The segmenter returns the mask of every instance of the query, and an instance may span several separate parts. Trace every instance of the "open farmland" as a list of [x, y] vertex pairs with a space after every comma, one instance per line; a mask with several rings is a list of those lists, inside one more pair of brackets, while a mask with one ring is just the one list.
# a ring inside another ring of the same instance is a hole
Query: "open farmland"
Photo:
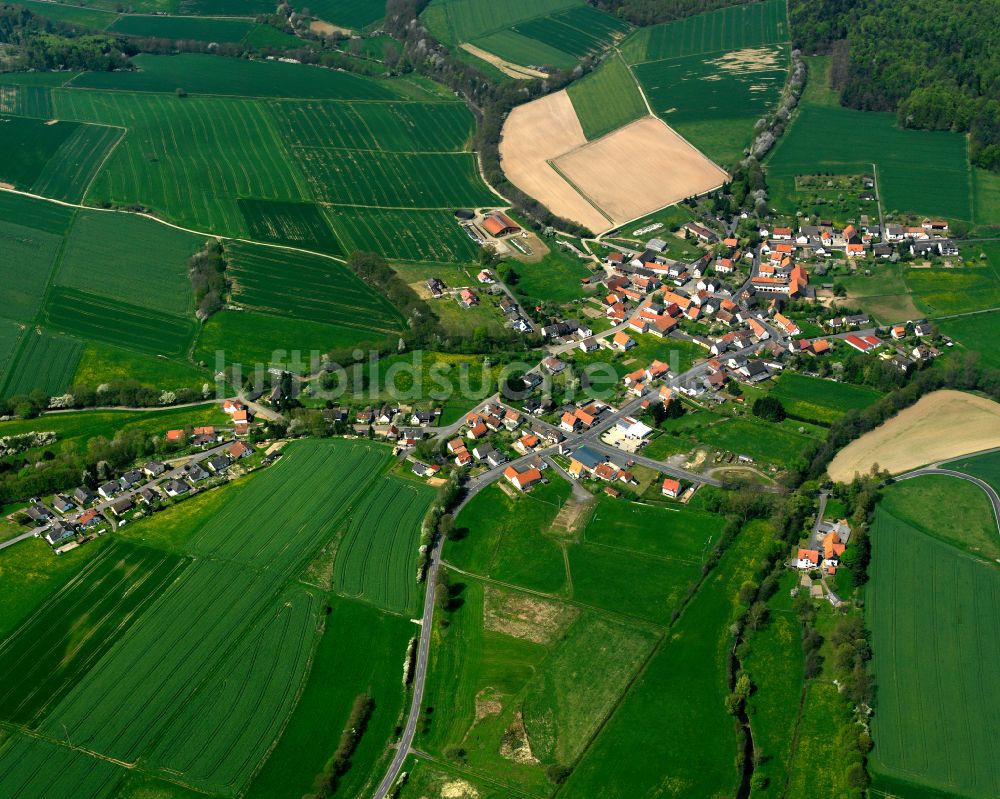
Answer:
[[771, 392], [771, 396], [778, 398], [788, 413], [797, 417], [823, 423], [831, 423], [849, 410], [860, 410], [872, 404], [881, 397], [880, 393], [869, 388], [814, 378], [792, 372], [783, 372]]
[[1000, 311], [990, 312], [944, 320], [939, 320], [935, 322], [942, 334], [951, 337], [956, 343], [957, 347], [979, 352], [981, 363], [992, 368], [1000, 368], [1000, 349], [992, 347], [981, 349], [981, 343], [990, 339], [1000, 328]]
[[313, 16], [336, 25], [358, 30], [365, 28], [381, 20], [385, 13], [385, 4], [380, 0], [301, 0], [295, 5], [307, 5]]
[[872, 535], [873, 548], [865, 610], [872, 637], [878, 704], [871, 731], [875, 746], [871, 759], [876, 785], [899, 795], [923, 795], [922, 789], [969, 797], [992, 797], [1000, 794], [1000, 744], [993, 733], [995, 710], [1000, 704], [1000, 683], [994, 670], [981, 668], [1000, 657], [1000, 619], [990, 610], [1000, 601], [1000, 578], [995, 567], [924, 534], [893, 516], [880, 505], [876, 512]]
[[[135, 215], [82, 211], [77, 216], [67, 236], [55, 281], [57, 285], [148, 308], [152, 310], [178, 316], [186, 316], [193, 312], [194, 298], [188, 274], [188, 259], [203, 246], [204, 239]], [[142, 291], [136, 291], [136, 286], [142, 286]]]
[[420, 153], [402, 154], [371, 151], [296, 147], [294, 152], [314, 195], [321, 201], [337, 205], [416, 209], [446, 209], [464, 206], [475, 207], [495, 203], [496, 197], [479, 178], [475, 154], [469, 153]]
[[[254, 478], [210, 515], [190, 517], [198, 528], [182, 547], [199, 557], [174, 580], [165, 575], [182, 560], [141, 548], [120, 546], [90, 568], [112, 568], [105, 580], [82, 579], [65, 590], [98, 591], [99, 595], [51, 601], [44, 612], [59, 612], [61, 622], [50, 630], [39, 620], [38, 624], [52, 640], [80, 629], [65, 612], [74, 607], [83, 614], [106, 602], [121, 618], [130, 603], [142, 603], [143, 592], [156, 599], [107, 645], [98, 639], [115, 625], [111, 617], [91, 617], [98, 634], [78, 651], [79, 660], [63, 661], [66, 670], [88, 668], [66, 684], [66, 696], [56, 697], [36, 725], [56, 738], [84, 742], [89, 752], [130, 762], [142, 756], [152, 770], [167, 779], [230, 796], [241, 791], [284, 727], [304, 680], [315, 640], [319, 605], [316, 596], [300, 587], [285, 588], [316, 549], [331, 538], [344, 517], [384, 471], [389, 450], [367, 443], [313, 441], [290, 446], [281, 462]], [[109, 578], [120, 573], [116, 580], [145, 578], [170, 583], [166, 588], [123, 591]], [[148, 569], [125, 567], [120, 554], [132, 551], [152, 560]], [[58, 772], [49, 773], [39, 765], [39, 780], [57, 780]], [[247, 529], [246, 518], [268, 519], [268, 523]], [[4, 753], [0, 755], [0, 774], [12, 767]], [[23, 704], [22, 695], [11, 692], [12, 701]], [[66, 652], [54, 645], [52, 657]], [[44, 636], [34, 648], [44, 650]], [[51, 680], [64, 679], [57, 670]]]
[[68, 692], [112, 642], [133, 624], [146, 605], [159, 595], [186, 565], [184, 559], [158, 551], [116, 542], [88, 564], [40, 607], [0, 647], [0, 666], [7, 676], [0, 691], [0, 718], [14, 723], [30, 723]]
[[12, 733], [0, 750], [0, 794], [9, 799], [36, 799], [41, 796], [71, 796], [75, 799], [104, 799], [110, 796], [125, 771], [111, 762], [95, 758], [65, 746], [53, 744], [21, 733]]
[[[400, 92], [391, 81], [376, 81], [347, 72], [272, 61], [251, 61], [198, 54], [183, 54], [168, 56], [140, 54], [132, 59], [139, 71], [129, 72], [85, 72], [73, 80], [70, 87], [132, 91], [172, 93], [179, 87], [192, 94], [293, 98], [333, 97], [344, 100], [386, 100], [400, 98]], [[7, 111], [31, 115], [24, 111]]]
[[0, 118], [0, 148], [7, 154], [0, 168], [0, 181], [19, 189], [27, 189], [35, 182], [45, 165], [51, 160], [66, 141], [80, 126], [76, 123], [58, 122], [47, 124], [41, 120], [4, 116]]
[[1000, 307], [1000, 277], [994, 265], [1000, 264], [1000, 248], [991, 242], [976, 245], [977, 249], [989, 254], [989, 260], [958, 268], [912, 268], [906, 271], [904, 278], [906, 286], [918, 308], [927, 315], [938, 316], [951, 315], [991, 309]]
[[113, 344], [127, 342], [130, 349], [155, 355], [178, 357], [185, 355], [195, 332], [194, 318], [187, 319], [92, 294], [55, 287], [49, 294], [44, 311], [45, 321], [50, 325], [85, 339], [92, 339]]
[[584, 532], [583, 538], [587, 543], [617, 549], [623, 549], [652, 556], [669, 557], [690, 561], [700, 561], [711, 540], [720, 533], [720, 521], [718, 516], [681, 507], [668, 509], [636, 504], [625, 505], [600, 496], [595, 510]]
[[678, 795], [705, 796], [733, 795], [739, 782], [735, 766], [729, 768], [737, 754], [737, 741], [732, 718], [725, 712], [726, 668], [731, 642], [728, 626], [734, 611], [735, 596], [741, 583], [753, 574], [754, 565], [775, 533], [767, 524], [753, 521], [725, 551], [718, 566], [709, 575], [666, 640], [661, 643], [598, 734], [587, 747], [560, 794], [572, 799], [599, 796], [609, 799], [653, 795], [664, 786], [673, 786]]
[[[882, 206], [885, 212], [910, 212], [972, 221], [971, 176], [964, 135], [944, 131], [928, 131], [899, 128], [894, 114], [851, 110], [838, 106], [836, 93], [829, 89], [829, 59], [810, 57], [808, 82], [796, 115], [767, 160], [768, 177], [779, 185], [775, 193], [790, 193], [795, 176], [829, 172], [836, 174], [869, 174], [875, 163]], [[913, 172], [913, 163], [922, 164], [919, 176]]]
[[834, 480], [846, 482], [851, 480], [855, 473], [867, 474], [875, 464], [895, 475], [930, 463], [951, 459], [1000, 445], [1000, 405], [985, 398], [952, 390], [941, 390], [925, 395], [914, 405], [903, 410], [878, 427], [852, 442], [838, 453], [827, 469], [828, 473]]
[[[26, 85], [0, 85], [0, 113], [7, 114], [13, 114], [47, 120], [53, 117], [53, 107], [49, 83], [38, 84], [31, 82]], [[17, 73], [19, 79], [22, 73]]]
[[110, 10], [96, 3], [86, 2], [78, 4], [56, 3], [49, 0], [23, 0], [18, 4], [23, 6], [33, 13], [51, 20], [105, 31], [119, 16], [114, 10]]
[[496, 3], [489, 0], [432, 0], [422, 14], [422, 21], [437, 38], [446, 43], [455, 44], [471, 40], [486, 33], [507, 28], [536, 17], [549, 16], [560, 11], [582, 5], [581, 0], [507, 0], [503, 3]]
[[23, 226], [8, 220], [20, 219], [19, 208], [14, 207], [0, 210], [0, 256], [0, 276], [3, 280], [4, 292], [2, 312], [3, 316], [25, 322], [32, 320], [38, 312], [50, 275], [59, 251], [61, 235]]
[[622, 44], [621, 51], [627, 62], [631, 64], [703, 54], [746, 49], [786, 42], [789, 38], [785, 3], [780, 0], [765, 0], [765, 2], [743, 4], [639, 29]]
[[0, 387], [4, 386], [7, 376], [7, 371], [13, 361], [18, 348], [22, 333], [21, 327], [10, 320], [0, 319]]
[[273, 101], [268, 104], [279, 122], [283, 138], [294, 147], [315, 147], [408, 153], [419, 152], [458, 152], [466, 149], [472, 135], [473, 117], [464, 104], [452, 102], [408, 102], [384, 103], [313, 100], [309, 101]]
[[810, 441], [809, 437], [792, 429], [779, 427], [775, 425], [743, 418], [725, 420], [718, 424], [710, 425], [699, 431], [698, 437], [703, 443], [722, 451], [749, 456], [755, 460], [777, 465], [786, 465], [794, 462], [799, 458]]
[[299, 248], [318, 249], [327, 254], [344, 255], [342, 249], [321, 209], [314, 203], [266, 201], [239, 199], [238, 204], [251, 238], [257, 241], [283, 244]]
[[643, 98], [628, 68], [618, 54], [613, 54], [599, 68], [579, 82], [572, 83], [567, 90], [586, 138], [592, 141], [646, 115], [647, 111]]
[[276, 200], [308, 199], [301, 177], [289, 167], [288, 156], [279, 139], [272, 119], [262, 104], [244, 99], [179, 97], [168, 95], [67, 90], [58, 90], [55, 101], [60, 117], [122, 125], [129, 131], [96, 178], [88, 195], [88, 201], [127, 205], [138, 202], [170, 220], [203, 231], [232, 235], [245, 234], [245, 225], [235, 198], [244, 196]]
[[411, 613], [415, 611], [420, 589], [414, 578], [421, 522], [434, 496], [433, 488], [387, 476], [366, 498], [366, 503], [356, 509], [345, 530], [335, 559], [334, 582], [337, 591], [348, 596], [367, 600], [381, 608], [399, 613]]
[[348, 206], [338, 206], [328, 209], [340, 237], [348, 249], [380, 252], [387, 258], [402, 261], [470, 261], [479, 249], [458, 224], [450, 210], [417, 211], [405, 209], [372, 209]]
[[[120, 35], [178, 40], [239, 44], [245, 42], [263, 28], [270, 28], [247, 19], [141, 15], [122, 15], [110, 26], [109, 32]], [[270, 46], [300, 47], [305, 46], [304, 41], [272, 28], [269, 32], [271, 39]]]
[[6, 383], [1, 385], [0, 396], [5, 397], [30, 393], [35, 390], [41, 390], [50, 396], [57, 396], [63, 393], [72, 385], [83, 348], [81, 342], [70, 337], [29, 329], [23, 334], [21, 347], [11, 365]]
[[988, 482], [1000, 493], [1000, 452], [995, 452], [945, 464], [946, 468], [954, 469], [979, 478]]
[[621, 53], [634, 70], [654, 113], [664, 119], [682, 136], [720, 165], [737, 162], [751, 139], [755, 122], [777, 102], [786, 75], [788, 31], [785, 4], [779, 0], [768, 0], [762, 3], [744, 4], [641, 29], [630, 35], [621, 47]]
[[367, 330], [379, 335], [398, 331], [402, 320], [398, 311], [381, 295], [375, 293], [340, 262], [307, 253], [289, 252], [235, 242], [226, 248], [228, 264], [227, 274], [233, 283], [233, 301], [253, 309], [297, 319]]

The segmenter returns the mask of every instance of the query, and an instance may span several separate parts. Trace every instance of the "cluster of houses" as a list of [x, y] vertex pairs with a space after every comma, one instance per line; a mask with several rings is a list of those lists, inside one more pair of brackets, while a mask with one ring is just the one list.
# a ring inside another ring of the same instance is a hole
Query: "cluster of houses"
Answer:
[[798, 248], [818, 257], [829, 257], [838, 252], [845, 254], [848, 259], [865, 258], [870, 254], [877, 258], [891, 259], [897, 247], [907, 247], [912, 255], [959, 256], [959, 250], [953, 241], [946, 237], [949, 227], [947, 221], [926, 219], [918, 226], [886, 225], [884, 232], [878, 224], [871, 223], [867, 217], [862, 217], [859, 226], [849, 224], [843, 228], [836, 228], [831, 221], [822, 221], [814, 225], [801, 225], [797, 233], [789, 227], [775, 227], [770, 230], [762, 229], [758, 232], [765, 241], [761, 246], [761, 258], [773, 248], [786, 248], [779, 251], [789, 254]]
[[[248, 434], [249, 430], [249, 425], [253, 421], [253, 417], [248, 407], [238, 400], [225, 400], [222, 407], [223, 412], [231, 417], [233, 422], [234, 432], [237, 436], [243, 436]], [[281, 400], [281, 390], [280, 386], [275, 386], [272, 391], [268, 399], [273, 403]]]
[[840, 560], [851, 537], [851, 528], [845, 518], [832, 523], [822, 521], [817, 527], [807, 546], [797, 549], [795, 565], [797, 569], [805, 571], [817, 570], [828, 576], [835, 575], [840, 564]]
[[27, 516], [40, 527], [37, 535], [43, 536], [48, 543], [60, 552], [69, 540], [75, 541], [76, 536], [103, 522], [105, 511], [120, 519], [138, 505], [152, 506], [164, 498], [174, 498], [188, 493], [211, 476], [223, 476], [235, 462], [253, 454], [253, 449], [242, 441], [234, 441], [230, 446], [200, 461], [192, 461], [177, 469], [171, 469], [163, 462], [154, 460], [146, 463], [140, 468], [130, 469], [116, 479], [106, 481], [93, 491], [84, 485], [69, 493], [58, 493], [53, 496], [51, 508], [38, 501], [26, 509]]

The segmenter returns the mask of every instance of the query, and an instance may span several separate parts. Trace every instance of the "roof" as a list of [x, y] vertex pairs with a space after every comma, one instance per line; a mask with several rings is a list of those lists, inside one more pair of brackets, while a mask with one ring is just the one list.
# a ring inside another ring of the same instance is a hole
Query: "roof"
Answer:
[[679, 491], [680, 487], [680, 483], [678, 480], [671, 478], [665, 478], [662, 485], [662, 489], [665, 491], [669, 491], [675, 493]]
[[797, 554], [797, 559], [801, 561], [805, 560], [818, 566], [820, 560], [818, 551], [800, 548]]
[[612, 341], [616, 344], [624, 346], [631, 342], [632, 338], [625, 333], [620, 331], [621, 332], [616, 333]]

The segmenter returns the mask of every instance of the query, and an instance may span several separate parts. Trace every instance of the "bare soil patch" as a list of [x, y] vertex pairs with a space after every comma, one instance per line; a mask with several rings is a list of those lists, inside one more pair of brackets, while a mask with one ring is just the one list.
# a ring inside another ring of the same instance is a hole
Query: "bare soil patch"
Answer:
[[555, 159], [555, 167], [585, 196], [611, 217], [615, 225], [620, 225], [696, 194], [704, 193], [721, 185], [728, 179], [727, 173], [682, 138], [660, 119], [649, 116], [636, 121], [602, 138]]
[[546, 73], [510, 62], [480, 48], [468, 43], [463, 43], [459, 47], [472, 55], [494, 66], [508, 76], [518, 79], [548, 78]]
[[867, 474], [875, 464], [895, 475], [931, 463], [952, 459], [986, 449], [1000, 446], [1000, 404], [979, 396], [952, 390], [942, 390], [927, 395], [880, 426], [851, 443], [838, 453], [828, 468], [829, 475], [836, 481], [850, 482], [856, 473]]
[[456, 779], [445, 783], [441, 786], [440, 795], [441, 799], [478, 799], [479, 795], [478, 791], [468, 782], [462, 779]]
[[517, 711], [511, 724], [505, 732], [501, 740], [499, 752], [501, 756], [519, 764], [536, 765], [540, 762], [533, 754], [521, 711]]
[[573, 496], [563, 504], [552, 523], [551, 528], [554, 532], [569, 534], [575, 533], [582, 525], [593, 505], [593, 497], [588, 501], [582, 501]]
[[484, 586], [484, 628], [547, 646], [578, 617], [579, 611], [574, 607], [522, 594], [507, 591], [491, 586]]
[[612, 224], [562, 178], [548, 162], [586, 144], [586, 139], [569, 96], [565, 91], [559, 91], [513, 109], [505, 122], [499, 147], [503, 170], [512, 183], [547, 206], [553, 213], [572, 220], [596, 232], [608, 229]]
[[748, 74], [761, 71], [768, 71], [782, 68], [781, 51], [777, 48], [760, 47], [728, 52], [718, 58], [707, 62], [722, 70], [734, 74]]
[[475, 698], [475, 717], [476, 723], [489, 716], [499, 715], [502, 711], [503, 707], [497, 695], [492, 688], [484, 688]]
[[326, 36], [338, 33], [345, 35], [350, 35], [354, 32], [351, 29], [339, 26], [320, 20], [312, 20], [310, 23], [310, 31]]

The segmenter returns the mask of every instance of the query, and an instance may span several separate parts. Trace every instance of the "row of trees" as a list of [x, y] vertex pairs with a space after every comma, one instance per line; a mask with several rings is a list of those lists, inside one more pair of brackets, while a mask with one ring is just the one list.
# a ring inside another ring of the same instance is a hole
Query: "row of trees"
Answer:
[[724, 7], [751, 3], [756, 0], [590, 0], [591, 4], [600, 9], [614, 14], [638, 26], [650, 25], [691, 16]]
[[903, 4], [889, 0], [791, 0], [790, 9], [793, 43], [808, 52], [829, 52], [833, 54], [832, 81], [845, 106], [862, 110], [895, 111], [902, 126], [938, 130], [969, 131], [971, 140], [970, 155], [976, 165], [1000, 171], [1000, 83], [995, 79], [1000, 66], [1000, 56], [992, 42], [1000, 20], [1000, 13], [994, 0], [964, 0], [943, 6], [938, 0], [910, 0]]
[[203, 249], [191, 257], [188, 262], [189, 275], [195, 297], [198, 318], [203, 321], [216, 312], [222, 309], [228, 288], [228, 284], [225, 273], [227, 267], [222, 243], [215, 239], [207, 241]]

